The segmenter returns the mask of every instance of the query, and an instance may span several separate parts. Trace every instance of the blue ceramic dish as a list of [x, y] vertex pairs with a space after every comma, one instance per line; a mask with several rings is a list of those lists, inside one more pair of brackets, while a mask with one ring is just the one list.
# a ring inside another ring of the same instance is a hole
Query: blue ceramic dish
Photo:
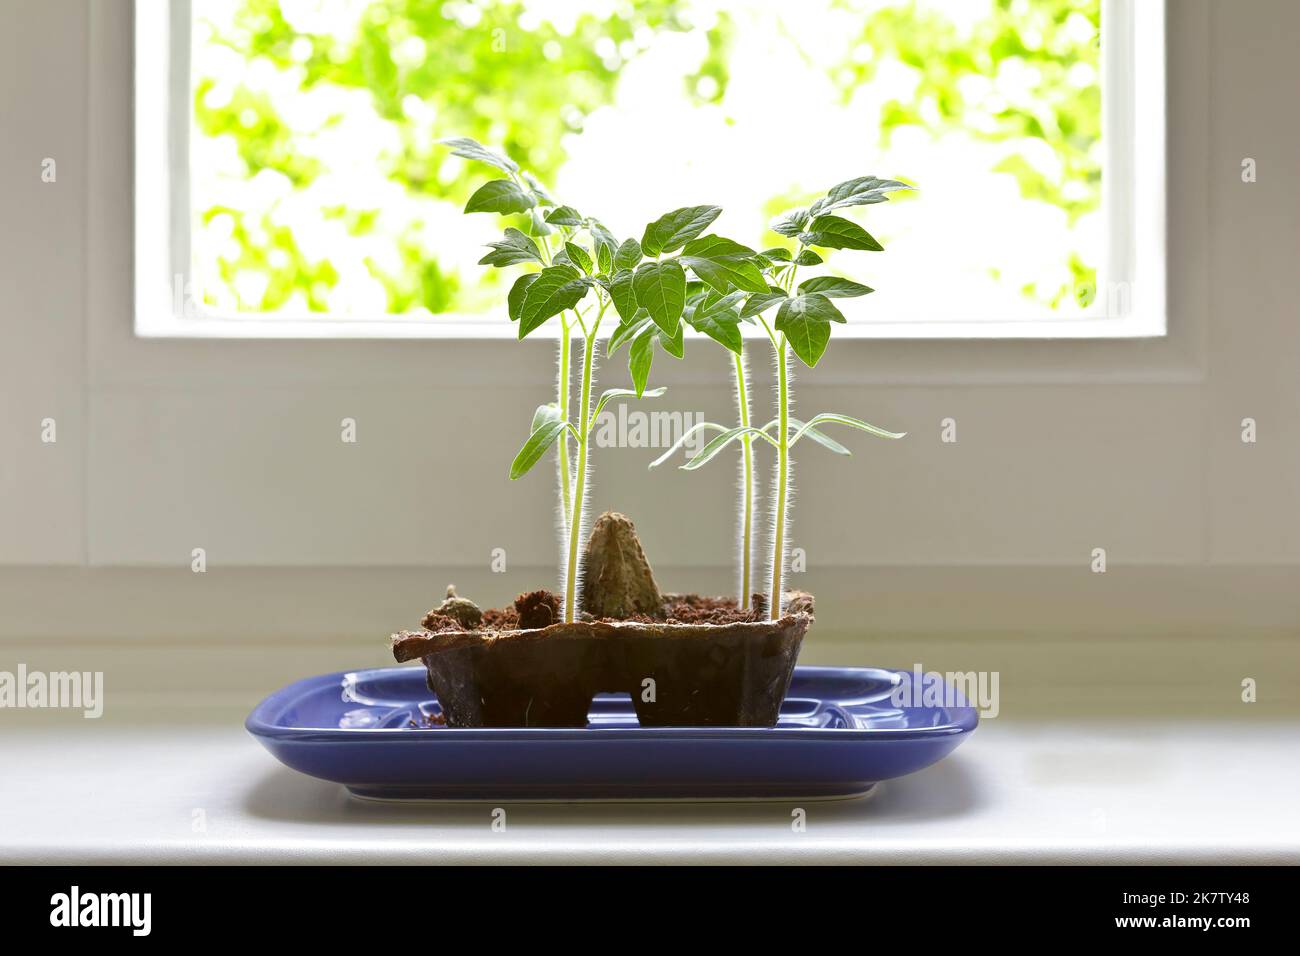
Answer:
[[878, 782], [915, 772], [945, 757], [975, 729], [979, 717], [972, 706], [894, 706], [895, 688], [910, 681], [908, 672], [866, 668], [797, 667], [776, 728], [640, 728], [627, 695], [600, 695], [594, 700], [588, 728], [453, 729], [418, 725], [440, 712], [425, 684], [424, 667], [393, 667], [318, 676], [298, 681], [270, 695], [249, 715], [245, 726], [274, 757], [295, 771], [342, 784], [358, 796], [393, 799], [521, 800], [830, 798], [863, 795]]

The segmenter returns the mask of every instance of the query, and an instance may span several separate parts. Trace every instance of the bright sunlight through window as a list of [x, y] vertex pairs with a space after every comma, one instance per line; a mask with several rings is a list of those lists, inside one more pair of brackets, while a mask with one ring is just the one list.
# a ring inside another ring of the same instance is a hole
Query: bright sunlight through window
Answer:
[[[182, 38], [185, 69], [187, 168], [177, 172], [190, 229], [184, 241], [186, 292], [204, 318], [452, 322], [496, 318], [516, 271], [477, 267], [472, 245], [500, 238], [496, 218], [462, 216], [476, 173], [438, 141], [465, 135], [508, 153], [572, 207], [605, 210], [604, 223], [618, 238], [631, 236], [682, 199], [723, 206], [720, 231], [766, 247], [793, 243], [766, 228], [784, 210], [806, 204], [832, 183], [866, 174], [907, 181], [918, 189], [856, 212], [890, 252], [867, 263], [874, 295], [852, 303], [851, 323], [1028, 323], [1116, 316], [1108, 279], [1119, 229], [1131, 227], [1131, 189], [1112, 196], [1104, 186], [1115, 151], [1107, 151], [1102, 89], [1117, 72], [1104, 66], [1103, 20], [1121, 0], [430, 0], [193, 0]], [[514, 225], [529, 233], [547, 226], [523, 214]], [[1107, 95], [1132, 97], [1132, 83]]]

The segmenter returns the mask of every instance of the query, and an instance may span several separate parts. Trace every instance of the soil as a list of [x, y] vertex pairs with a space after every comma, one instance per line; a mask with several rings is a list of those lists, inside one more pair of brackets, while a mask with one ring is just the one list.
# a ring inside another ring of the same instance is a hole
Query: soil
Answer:
[[694, 594], [665, 595], [666, 623], [697, 624], [724, 624], [765, 620], [767, 607], [765, 597], [760, 594], [751, 595], [751, 608], [741, 610], [734, 598], [702, 596]]
[[[763, 621], [766, 615], [766, 598], [760, 594], [752, 595], [750, 609], [740, 609], [735, 598], [687, 594], [669, 594], [664, 596], [658, 615], [636, 613], [621, 617], [606, 616], [596, 617], [583, 612], [578, 619], [588, 622], [610, 623], [620, 621], [644, 623], [691, 624], [725, 624]], [[421, 621], [422, 628], [431, 633], [464, 633], [498, 630], [537, 629], [561, 622], [561, 597], [550, 590], [541, 589], [518, 595], [513, 607], [483, 610], [479, 626], [470, 626], [436, 609], [428, 612]]]
[[513, 608], [507, 609], [492, 609], [483, 611], [481, 621], [478, 627], [470, 627], [463, 624], [459, 620], [440, 613], [436, 610], [429, 611], [421, 621], [422, 628], [432, 633], [461, 632], [469, 632], [483, 630], [510, 630], [519, 628], [519, 613]]
[[419, 719], [412, 719], [408, 721], [408, 726], [412, 728], [421, 729], [444, 727], [447, 725], [447, 720], [442, 713], [422, 715]]
[[562, 620], [561, 601], [559, 596], [547, 590], [542, 589], [520, 595], [515, 599], [514, 606], [518, 628], [523, 629], [533, 629], [547, 627]]

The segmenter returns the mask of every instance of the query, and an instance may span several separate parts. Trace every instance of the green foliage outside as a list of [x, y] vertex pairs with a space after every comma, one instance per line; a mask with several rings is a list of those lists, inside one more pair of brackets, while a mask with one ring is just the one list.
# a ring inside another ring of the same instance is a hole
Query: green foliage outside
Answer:
[[[565, 162], [565, 136], [581, 132], [586, 116], [614, 99], [622, 66], [652, 44], [657, 34], [697, 30], [690, 0], [627, 0], [607, 16], [579, 13], [565, 29], [531, 15], [520, 0], [379, 0], [366, 4], [349, 35], [295, 29], [278, 0], [240, 0], [233, 15], [218, 26], [205, 20], [204, 2], [195, 3], [196, 42], [227, 48], [254, 70], [273, 70], [285, 86], [304, 93], [338, 90], [340, 112], [363, 95], [377, 117], [391, 126], [398, 146], [380, 154], [381, 175], [414, 201], [441, 200], [461, 207], [472, 192], [473, 173], [435, 145], [439, 136], [464, 135], [501, 147], [548, 183]], [[994, 0], [968, 31], [922, 5], [904, 2], [861, 9], [860, 56], [823, 65], [844, 97], [873, 80], [883, 63], [896, 60], [920, 74], [912, 96], [890, 102], [881, 117], [881, 146], [904, 127], [917, 127], [936, 137], [961, 129], [992, 141], [1031, 136], [1048, 145], [1058, 160], [1056, 176], [1015, 153], [999, 169], [1014, 176], [1022, 196], [1060, 207], [1072, 221], [1100, 207], [1100, 92], [1097, 80], [1080, 83], [1080, 68], [1098, 67], [1099, 0]], [[240, 274], [262, 277], [259, 297], [240, 296], [239, 309], [272, 312], [296, 299], [310, 312], [329, 312], [329, 293], [340, 280], [341, 263], [304, 251], [305, 237], [266, 208], [241, 208], [197, 194], [195, 223], [231, 222], [221, 252], [198, 264], [207, 302], [215, 302], [212, 286], [231, 288]], [[270, 170], [295, 192], [306, 189], [328, 173], [328, 161], [302, 148], [300, 129], [287, 120], [285, 100], [241, 79], [214, 104], [212, 93], [228, 76], [205, 75], [200, 67], [194, 80], [195, 151], [205, 148], [203, 140], [232, 142], [246, 180]], [[392, 255], [367, 257], [366, 269], [383, 287], [389, 313], [473, 311], [501, 303], [504, 288], [435, 260], [421, 236], [430, 224], [416, 216], [395, 232]], [[728, 88], [728, 51], [739, 40], [733, 19], [724, 15], [707, 22], [707, 54], [695, 72], [680, 79], [688, 95], [701, 102], [721, 102]], [[381, 210], [348, 200], [319, 209], [319, 217], [358, 237], [375, 235]], [[1011, 64], [1031, 79], [1026, 96], [1010, 99], [987, 89]], [[433, 137], [409, 119], [413, 98], [436, 119]], [[1066, 290], [1026, 288], [1025, 295], [1055, 305]], [[1069, 265], [1077, 280], [1090, 278], [1094, 265], [1073, 254]], [[774, 212], [799, 203], [806, 197], [782, 195], [769, 199]], [[343, 121], [341, 113], [324, 119], [323, 127]], [[515, 225], [536, 231], [523, 214]], [[832, 0], [853, 11], [857, 0]]]
[[[873, 80], [882, 60], [895, 59], [919, 72], [920, 80], [911, 99], [890, 102], [881, 118], [882, 144], [887, 150], [890, 136], [901, 127], [918, 126], [937, 136], [957, 128], [989, 141], [1031, 137], [1050, 145], [1060, 164], [1060, 174], [1050, 177], [1023, 156], [1014, 153], [994, 168], [1015, 176], [1023, 197], [1048, 202], [1066, 211], [1071, 222], [1101, 207], [1100, 0], [994, 0], [988, 13], [967, 34], [944, 16], [911, 3], [885, 8], [864, 19], [860, 42], [877, 54], [866, 62], [836, 65], [831, 72], [844, 96]], [[1029, 81], [1022, 97], [1001, 96], [994, 83], [1007, 63], [1014, 62]], [[1076, 254], [1069, 262], [1077, 287], [1095, 286], [1095, 264], [1085, 264]], [[1047, 290], [1046, 300], [1056, 306], [1069, 289]], [[854, 8], [854, 0], [839, 0], [842, 7]], [[963, 94], [963, 86], [975, 89], [976, 95]], [[1023, 289], [1034, 297], [1043, 290]]]

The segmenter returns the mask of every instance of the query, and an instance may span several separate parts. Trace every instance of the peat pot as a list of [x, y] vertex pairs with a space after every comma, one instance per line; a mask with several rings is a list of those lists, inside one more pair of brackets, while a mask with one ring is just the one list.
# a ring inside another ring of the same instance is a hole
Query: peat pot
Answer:
[[712, 624], [624, 621], [580, 621], [530, 629], [446, 632], [406, 631], [394, 635], [391, 646], [397, 662], [421, 660], [427, 669], [427, 679], [449, 727], [584, 727], [593, 696], [606, 691], [628, 692], [642, 727], [695, 726], [770, 727], [776, 724], [805, 633], [813, 622], [811, 597], [803, 594], [788, 595], [785, 614], [780, 619]]

